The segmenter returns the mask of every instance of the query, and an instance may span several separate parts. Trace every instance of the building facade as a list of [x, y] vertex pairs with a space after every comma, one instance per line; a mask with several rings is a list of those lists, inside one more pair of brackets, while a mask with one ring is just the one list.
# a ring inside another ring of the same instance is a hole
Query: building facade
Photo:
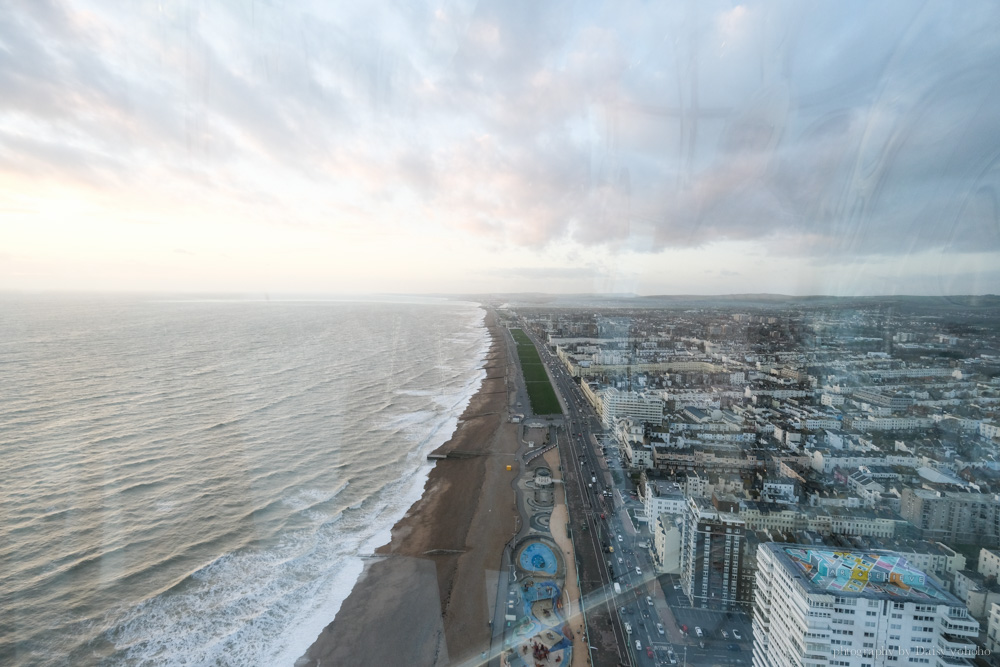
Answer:
[[740, 602], [739, 583], [745, 535], [745, 523], [732, 508], [719, 509], [705, 498], [689, 498], [681, 559], [681, 581], [684, 592], [690, 598], [692, 606], [713, 609], [729, 609]]
[[907, 488], [902, 491], [901, 516], [922, 531], [924, 539], [943, 540], [950, 543], [969, 543], [996, 546], [1000, 540], [1000, 502], [995, 496], [981, 493], [941, 491], [919, 488]]
[[858, 551], [775, 543], [760, 544], [757, 556], [757, 583], [753, 605], [754, 667], [899, 667], [915, 665], [938, 667], [970, 665], [977, 652], [978, 623], [970, 617], [963, 603], [897, 553], [888, 551]]

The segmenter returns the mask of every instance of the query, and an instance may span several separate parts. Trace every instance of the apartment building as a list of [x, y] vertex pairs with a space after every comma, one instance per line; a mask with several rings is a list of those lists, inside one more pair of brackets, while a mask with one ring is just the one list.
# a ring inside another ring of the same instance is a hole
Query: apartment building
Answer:
[[690, 498], [681, 554], [681, 582], [684, 591], [695, 607], [718, 609], [727, 609], [739, 603], [739, 583], [742, 558], [742, 543], [745, 538], [745, 524], [735, 511], [735, 505], [718, 503], [718, 508], [713, 502], [703, 498]]
[[675, 514], [683, 514], [687, 509], [687, 498], [679, 483], [653, 479], [647, 479], [644, 490], [644, 507], [646, 515], [652, 520], [664, 513]]
[[868, 667], [924, 665], [935, 667], [971, 665], [977, 649], [974, 642], [980, 626], [969, 614], [962, 603], [897, 553], [886, 551], [837, 550], [828, 548], [764, 542], [757, 549], [757, 581], [753, 610], [754, 646], [753, 667]]
[[1000, 541], [1000, 501], [994, 495], [961, 491], [941, 491], [922, 488], [907, 488], [902, 491], [901, 516], [922, 531], [924, 539], [943, 540], [950, 543], [976, 543], [994, 546]]
[[657, 516], [653, 529], [653, 541], [651, 553], [654, 566], [658, 574], [667, 573], [675, 574], [681, 572], [681, 556], [683, 549], [681, 524], [679, 524], [680, 515], [664, 513]]
[[623, 417], [631, 417], [641, 422], [658, 425], [662, 422], [664, 404], [662, 399], [655, 395], [632, 391], [622, 391], [613, 387], [608, 387], [597, 392], [598, 412], [606, 425], [610, 426], [614, 425], [617, 419]]

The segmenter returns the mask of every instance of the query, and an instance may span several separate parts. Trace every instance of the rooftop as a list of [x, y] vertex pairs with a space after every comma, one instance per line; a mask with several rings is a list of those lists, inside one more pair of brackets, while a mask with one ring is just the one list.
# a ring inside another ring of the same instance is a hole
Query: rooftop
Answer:
[[954, 596], [943, 589], [921, 570], [909, 564], [905, 557], [893, 552], [869, 550], [837, 550], [826, 548], [811, 548], [802, 546], [773, 544], [765, 546], [771, 549], [792, 573], [800, 575], [812, 592], [909, 601], [927, 601], [955, 605], [962, 604]]

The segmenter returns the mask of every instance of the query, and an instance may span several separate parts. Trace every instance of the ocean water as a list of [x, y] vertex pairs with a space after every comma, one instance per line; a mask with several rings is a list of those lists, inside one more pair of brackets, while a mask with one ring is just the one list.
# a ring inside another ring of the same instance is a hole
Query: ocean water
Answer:
[[481, 383], [488, 337], [476, 304], [436, 302], [311, 302], [181, 301], [103, 298], [3, 297], [0, 308], [0, 665], [292, 665], [333, 617], [363, 568], [363, 557], [388, 540], [390, 528], [419, 496], [430, 467], [425, 455], [450, 437], [465, 406]]

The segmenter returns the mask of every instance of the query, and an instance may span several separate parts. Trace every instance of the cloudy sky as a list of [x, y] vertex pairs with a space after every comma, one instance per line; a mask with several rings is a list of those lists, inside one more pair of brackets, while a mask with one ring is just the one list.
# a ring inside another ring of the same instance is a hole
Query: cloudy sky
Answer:
[[500, 0], [369, 0], [358, 2], [251, 0], [0, 0], [0, 289], [334, 292], [548, 291], [552, 292], [922, 294], [1000, 293], [1000, 5], [992, 0], [954, 2], [787, 2]]

